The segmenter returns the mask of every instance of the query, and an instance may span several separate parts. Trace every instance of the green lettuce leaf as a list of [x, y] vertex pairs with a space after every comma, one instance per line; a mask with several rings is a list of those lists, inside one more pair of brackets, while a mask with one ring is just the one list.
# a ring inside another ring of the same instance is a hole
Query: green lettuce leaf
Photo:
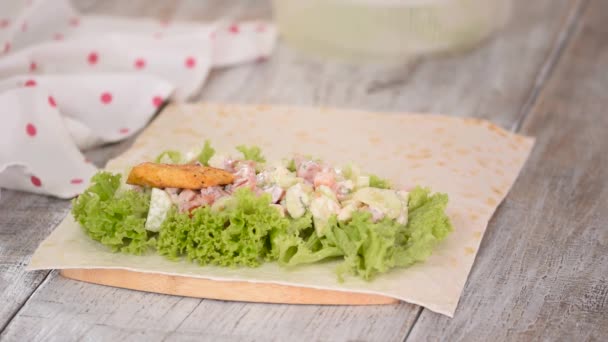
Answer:
[[370, 173], [369, 178], [369, 186], [372, 187], [376, 188], [387, 189], [391, 188], [391, 185], [389, 181], [381, 178], [376, 175]]
[[244, 145], [240, 145], [235, 148], [242, 153], [245, 160], [252, 160], [259, 163], [263, 163], [267, 161], [266, 160], [263, 156], [259, 147], [255, 146], [248, 147]]
[[182, 155], [179, 151], [171, 150], [167, 150], [158, 155], [155, 159], [155, 163], [176, 164], [178, 164], [182, 162]]
[[409, 193], [408, 209], [409, 209], [407, 227], [400, 233], [399, 240], [399, 247], [395, 253], [395, 266], [405, 267], [417, 262], [426, 260], [431, 254], [433, 249], [440, 241], [444, 240], [453, 229], [450, 220], [445, 212], [448, 201], [448, 195], [439, 193], [432, 194], [429, 188], [417, 187]]
[[234, 203], [226, 206], [231, 209], [222, 211], [215, 211], [208, 207], [200, 207], [191, 212], [191, 217], [186, 213], [171, 212], [161, 226], [157, 243], [157, 249], [160, 254], [172, 259], [177, 259], [184, 257], [201, 265], [240, 266], [256, 267], [272, 254], [270, 237], [272, 233], [284, 234], [289, 223], [287, 219], [281, 216], [277, 210], [270, 205], [270, 199], [268, 195], [258, 196], [248, 189], [243, 188], [236, 191], [231, 199]]
[[105, 172], [99, 172], [91, 178], [92, 184], [83, 194], [73, 200], [72, 214], [88, 236], [116, 251], [135, 254], [142, 254], [155, 245], [153, 234], [148, 233], [144, 227], [150, 200], [150, 195], [149, 191], [119, 190], [121, 176]]
[[364, 212], [355, 212], [351, 220], [344, 223], [333, 220], [331, 232], [328, 236], [344, 253], [344, 263], [338, 267], [337, 272], [340, 280], [343, 280], [343, 275], [348, 273], [361, 277], [366, 280], [370, 280], [375, 274], [386, 272], [395, 265], [393, 257], [396, 246], [396, 237], [398, 232], [405, 227], [399, 224], [395, 221], [387, 219], [374, 223], [371, 218], [371, 214]]
[[291, 172], [296, 172], [296, 166], [295, 161], [294, 159], [290, 159], [288, 163], [286, 168]]
[[204, 144], [203, 148], [199, 155], [197, 156], [197, 160], [203, 165], [208, 166], [208, 161], [212, 158], [216, 151], [212, 148], [209, 140], [206, 140]]
[[[344, 262], [337, 267], [338, 280], [343, 280], [346, 273], [368, 280], [373, 279], [377, 274], [386, 272], [395, 267], [405, 267], [428, 258], [437, 244], [453, 229], [445, 212], [448, 198], [445, 194], [431, 194], [429, 189], [417, 187], [410, 194], [408, 205], [409, 212], [407, 225], [402, 225], [390, 219], [385, 219], [374, 223], [369, 213], [360, 211], [355, 213], [349, 222], [338, 222], [334, 216], [329, 220], [329, 229], [324, 237], [318, 238], [314, 231], [308, 236], [303, 237], [292, 232], [290, 236], [275, 236], [274, 241], [280, 251], [278, 258], [280, 264], [290, 266], [320, 261], [324, 259], [343, 255]], [[299, 231], [307, 231], [301, 227]]]
[[408, 204], [408, 224], [403, 225], [389, 219], [373, 222], [369, 213], [363, 211], [355, 212], [349, 222], [339, 222], [335, 216], [329, 219], [327, 233], [322, 237], [318, 237], [310, 212], [297, 219], [283, 217], [270, 203], [269, 194], [259, 196], [245, 188], [237, 190], [221, 210], [211, 207], [200, 207], [189, 213], [179, 213], [175, 207], [169, 212], [158, 233], [147, 232], [144, 227], [150, 200], [150, 191], [121, 190], [120, 175], [100, 172], [92, 178], [92, 185], [73, 202], [72, 214], [88, 235], [115, 251], [138, 254], [154, 249], [160, 254], [172, 260], [188, 259], [201, 265], [238, 266], [255, 267], [266, 261], [276, 261], [282, 266], [287, 267], [320, 262], [324, 260], [342, 260], [336, 271], [340, 280], [348, 274], [368, 280], [395, 267], [406, 267], [426, 259], [439, 242], [443, 240], [453, 228], [445, 212], [448, 199], [446, 194], [432, 194], [429, 189], [417, 187], [410, 192]]
[[334, 246], [324, 244], [328, 240], [318, 237], [313, 225], [312, 215], [309, 212], [298, 219], [291, 219], [286, 232], [281, 232], [281, 234], [273, 234], [272, 239], [273, 255], [280, 265], [285, 266], [292, 266], [317, 262], [329, 258], [343, 255], [341, 251]]

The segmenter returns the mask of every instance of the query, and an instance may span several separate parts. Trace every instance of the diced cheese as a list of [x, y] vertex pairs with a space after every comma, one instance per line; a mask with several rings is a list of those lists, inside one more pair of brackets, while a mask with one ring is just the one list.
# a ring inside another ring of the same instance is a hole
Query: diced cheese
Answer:
[[282, 166], [276, 166], [271, 174], [272, 181], [277, 184], [282, 188], [286, 188], [290, 187], [295, 184], [299, 181], [295, 174], [296, 173], [291, 172], [286, 168]]
[[320, 196], [315, 198], [311, 201], [310, 208], [311, 213], [313, 217], [314, 222], [316, 231], [318, 236], [324, 236], [328, 225], [329, 218], [333, 215], [337, 215], [340, 210], [340, 205], [335, 201], [331, 198], [327, 196]]
[[403, 198], [404, 194], [399, 194], [397, 191], [389, 189], [383, 189], [367, 187], [357, 190], [354, 194], [352, 198], [370, 206], [381, 212], [389, 218], [396, 219], [404, 214], [407, 219], [407, 198]]
[[151, 193], [151, 197], [148, 215], [146, 221], [145, 225], [145, 229], [155, 232], [159, 231], [161, 225], [165, 219], [169, 210], [173, 204], [169, 195], [164, 190], [153, 188]]
[[287, 190], [285, 197], [285, 204], [287, 211], [292, 218], [298, 218], [305, 214], [306, 208], [310, 202], [310, 198], [305, 190], [305, 187], [300, 183], [292, 186]]
[[338, 200], [335, 193], [332, 189], [325, 185], [320, 185], [316, 190], [315, 194], [318, 196], [324, 196], [330, 198], [333, 202], [338, 202]]

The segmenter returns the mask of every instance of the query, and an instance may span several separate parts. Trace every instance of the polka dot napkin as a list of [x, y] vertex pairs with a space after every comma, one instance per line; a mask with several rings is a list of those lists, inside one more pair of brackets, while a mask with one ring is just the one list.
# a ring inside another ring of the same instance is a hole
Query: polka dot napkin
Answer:
[[104, 143], [115, 142], [128, 137], [144, 127], [161, 104], [170, 99], [183, 102], [199, 90], [211, 68], [222, 67], [265, 58], [272, 52], [276, 39], [276, 28], [267, 22], [215, 23], [208, 24], [80, 15], [66, 0], [0, 1], [0, 187], [69, 198], [83, 191], [96, 168], [85, 159], [81, 151]]

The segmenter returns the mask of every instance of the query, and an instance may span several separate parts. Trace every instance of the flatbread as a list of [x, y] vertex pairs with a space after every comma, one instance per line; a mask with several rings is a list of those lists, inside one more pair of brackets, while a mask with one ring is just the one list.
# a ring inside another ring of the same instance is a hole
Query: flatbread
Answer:
[[140, 136], [129, 150], [108, 164], [106, 169], [127, 174], [133, 165], [152, 160], [162, 151], [167, 149], [185, 151], [201, 148], [205, 140], [209, 139], [217, 151], [237, 154], [233, 147], [242, 144], [260, 146], [267, 160], [278, 160], [296, 153], [313, 155], [338, 165], [354, 162], [367, 172], [378, 174], [405, 188], [420, 184], [449, 195], [450, 201], [447, 210], [455, 230], [440, 244], [426, 262], [402, 269], [396, 269], [368, 282], [355, 278], [347, 278], [344, 283], [339, 283], [334, 272], [336, 264], [332, 262], [304, 266], [287, 270], [273, 263], [267, 263], [258, 268], [242, 268], [202, 267], [186, 261], [174, 262], [157, 255], [136, 256], [113, 253], [103, 246], [87, 237], [69, 215], [40, 246], [33, 256], [29, 269], [96, 268], [112, 268], [214, 279], [261, 282], [386, 295], [419, 305], [451, 317], [454, 313], [490, 218], [513, 184], [533, 147], [533, 139], [510, 133], [487, 121], [436, 115], [374, 113], [323, 108], [300, 108], [273, 106], [246, 106], [206, 104], [170, 105]]

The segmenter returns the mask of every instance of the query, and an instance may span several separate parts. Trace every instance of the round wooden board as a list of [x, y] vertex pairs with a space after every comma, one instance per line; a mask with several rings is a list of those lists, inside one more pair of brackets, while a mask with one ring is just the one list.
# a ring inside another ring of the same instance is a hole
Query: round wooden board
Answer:
[[191, 297], [236, 301], [268, 303], [334, 305], [367, 305], [390, 304], [398, 303], [399, 299], [378, 295], [327, 290], [272, 284], [266, 284], [237, 281], [217, 281], [206, 279], [139, 272], [115, 269], [64, 269], [60, 271], [61, 275], [67, 278], [98, 284], [149, 292]]

